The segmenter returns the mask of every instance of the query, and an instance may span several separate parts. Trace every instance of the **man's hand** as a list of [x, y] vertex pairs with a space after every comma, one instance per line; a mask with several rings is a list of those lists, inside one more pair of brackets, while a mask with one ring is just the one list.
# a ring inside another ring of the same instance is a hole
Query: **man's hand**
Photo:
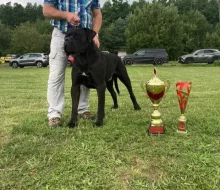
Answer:
[[76, 14], [69, 12], [57, 10], [54, 6], [55, 5], [49, 4], [44, 4], [43, 7], [43, 13], [45, 17], [56, 19], [62, 20], [62, 19], [67, 21], [68, 22], [72, 25], [74, 26], [78, 26], [80, 22], [80, 19]]
[[73, 26], [78, 26], [80, 22], [80, 18], [75, 14], [70, 12], [67, 12], [66, 15], [66, 20]]
[[95, 37], [93, 39], [94, 42], [99, 49], [100, 45], [99, 39], [97, 35], [95, 35]]

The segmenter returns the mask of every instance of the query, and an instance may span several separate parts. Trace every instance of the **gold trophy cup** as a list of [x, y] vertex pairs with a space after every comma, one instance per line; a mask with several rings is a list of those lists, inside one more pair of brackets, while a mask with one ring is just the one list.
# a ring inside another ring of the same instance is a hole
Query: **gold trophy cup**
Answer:
[[178, 98], [180, 108], [181, 112], [181, 116], [178, 119], [178, 121], [177, 132], [182, 133], [187, 133], [186, 126], [186, 119], [185, 115], [184, 115], [187, 103], [189, 96], [191, 90], [192, 82], [177, 82], [176, 85], [176, 90]]
[[155, 75], [152, 79], [145, 83], [145, 82], [142, 83], [142, 87], [143, 89], [146, 93], [153, 104], [154, 111], [153, 112], [151, 115], [151, 122], [148, 131], [149, 135], [154, 135], [165, 134], [165, 131], [161, 117], [161, 113], [158, 111], [158, 107], [160, 102], [169, 88], [170, 86], [170, 81], [168, 80], [165, 82], [161, 81], [156, 75], [156, 68], [154, 68], [154, 75]]

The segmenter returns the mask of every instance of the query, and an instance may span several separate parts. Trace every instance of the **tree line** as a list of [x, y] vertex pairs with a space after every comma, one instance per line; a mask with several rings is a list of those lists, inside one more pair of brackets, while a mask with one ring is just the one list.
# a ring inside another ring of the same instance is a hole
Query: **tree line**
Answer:
[[[218, 5], [219, 0], [153, 0], [151, 3], [144, 0], [134, 1], [131, 5], [127, 1], [119, 0], [107, 0], [104, 4], [101, 10], [103, 15], [103, 24], [100, 33], [101, 49], [116, 53], [119, 51], [125, 51], [128, 53], [132, 53], [141, 48], [165, 48], [169, 54], [170, 60], [176, 60], [178, 56], [202, 48], [215, 48], [220, 49], [220, 30]], [[44, 18], [42, 12], [42, 5], [28, 3], [25, 7], [17, 3], [13, 4], [9, 3], [0, 5], [0, 57], [8, 53], [22, 54], [30, 52], [42, 52], [49, 53], [51, 33], [53, 29], [49, 22], [49, 19]]]

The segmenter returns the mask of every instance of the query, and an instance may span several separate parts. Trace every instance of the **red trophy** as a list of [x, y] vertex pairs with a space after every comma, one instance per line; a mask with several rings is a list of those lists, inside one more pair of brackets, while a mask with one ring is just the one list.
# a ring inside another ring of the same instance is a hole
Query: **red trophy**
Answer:
[[186, 126], [186, 118], [184, 114], [185, 112], [186, 107], [190, 92], [192, 84], [192, 82], [177, 82], [176, 85], [176, 90], [178, 98], [180, 109], [181, 111], [181, 115], [178, 119], [178, 125], [177, 132], [182, 133], [187, 133]]
[[151, 115], [151, 122], [148, 131], [149, 135], [160, 135], [165, 134], [165, 131], [161, 117], [161, 114], [158, 109], [159, 105], [160, 102], [169, 88], [170, 86], [170, 81], [168, 80], [165, 82], [161, 81], [156, 75], [156, 68], [154, 68], [154, 75], [155, 75], [152, 79], [147, 82], [142, 82], [142, 88], [153, 104], [154, 111], [153, 112]]

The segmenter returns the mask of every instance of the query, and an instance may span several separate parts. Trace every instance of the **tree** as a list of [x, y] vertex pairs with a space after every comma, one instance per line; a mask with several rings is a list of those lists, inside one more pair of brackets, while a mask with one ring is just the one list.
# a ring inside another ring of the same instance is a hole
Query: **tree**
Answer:
[[133, 15], [131, 15], [129, 19], [129, 23], [126, 31], [127, 43], [127, 52], [134, 52], [139, 49], [144, 48], [165, 48], [167, 51], [171, 59], [176, 59], [180, 53], [183, 47], [182, 42], [183, 37], [182, 23], [180, 19], [178, 14], [178, 10], [173, 6], [168, 6], [166, 7], [160, 3], [156, 2], [151, 3], [153, 4], [146, 4], [141, 8], [137, 8]]
[[135, 1], [131, 4], [131, 8], [130, 8], [132, 13], [134, 13], [134, 10], [139, 7], [140, 8], [144, 6], [144, 5], [150, 3], [145, 1], [146, 0], [140, 0], [138, 1], [139, 2]]
[[12, 17], [14, 16], [12, 15], [13, 11], [12, 8], [11, 3], [7, 3], [6, 5], [0, 5], [0, 19], [2, 22], [4, 24], [8, 26], [12, 26], [13, 19], [14, 20], [16, 19]]
[[41, 5], [37, 5], [36, 2], [33, 6], [31, 3], [28, 3], [26, 7], [23, 7], [21, 4], [15, 3], [12, 7], [11, 3], [7, 3], [6, 5], [0, 5], [0, 20], [2, 20], [2, 23], [12, 28], [13, 28], [21, 24], [22, 23], [29, 21], [30, 22], [34, 22], [38, 19], [39, 19], [43, 20], [44, 18], [42, 12], [42, 7]]
[[112, 4], [109, 0], [107, 1], [106, 1], [102, 9], [103, 23], [102, 28], [104, 28], [114, 22], [119, 18], [125, 19], [129, 13], [130, 11], [130, 6], [127, 1], [125, 2], [122, 0], [112, 0]]
[[207, 32], [206, 34], [206, 38], [204, 43], [204, 47], [209, 47], [213, 48], [220, 49], [220, 37], [219, 39], [220, 33], [220, 23], [218, 23], [215, 27], [213, 31], [214, 32]]
[[35, 2], [35, 4], [27, 3], [26, 8], [25, 6], [24, 13], [26, 18], [25, 22], [28, 21], [32, 22], [36, 22], [36, 20], [41, 19], [39, 20], [44, 20], [44, 17], [42, 13], [42, 7], [41, 5], [37, 5]]
[[0, 55], [6, 55], [8, 53], [7, 50], [10, 46], [11, 36], [11, 30], [5, 25], [1, 23], [1, 20], [0, 22], [0, 35], [1, 33], [0, 38]]
[[172, 3], [178, 8], [180, 14], [184, 14], [190, 11], [195, 10], [193, 11], [198, 11], [202, 13], [210, 23], [214, 24], [218, 22], [218, 4], [217, 0], [174, 0], [176, 1], [172, 1]]
[[211, 26], [208, 22], [205, 16], [198, 11], [189, 11], [188, 13], [181, 16], [181, 18], [183, 21], [183, 25], [182, 25], [184, 32], [183, 37], [184, 51], [186, 53], [190, 53], [198, 48], [205, 48], [205, 44], [204, 44], [206, 37], [207, 32], [210, 32], [211, 30]]
[[49, 52], [50, 36], [50, 34], [42, 34], [38, 31], [37, 26], [36, 24], [28, 22], [24, 23], [23, 23], [17, 27], [16, 28], [13, 32], [12, 36], [11, 45], [11, 52], [15, 52], [18, 54], [22, 54], [30, 52], [45, 52], [45, 53]]
[[125, 30], [126, 28], [126, 20], [120, 18], [118, 19], [104, 30], [104, 34], [106, 34], [101, 38], [102, 50], [104, 47], [104, 49], [114, 53], [116, 53], [120, 50], [125, 50], [126, 46]]
[[218, 0], [218, 5], [219, 17], [219, 23], [220, 21], [220, 0]]

